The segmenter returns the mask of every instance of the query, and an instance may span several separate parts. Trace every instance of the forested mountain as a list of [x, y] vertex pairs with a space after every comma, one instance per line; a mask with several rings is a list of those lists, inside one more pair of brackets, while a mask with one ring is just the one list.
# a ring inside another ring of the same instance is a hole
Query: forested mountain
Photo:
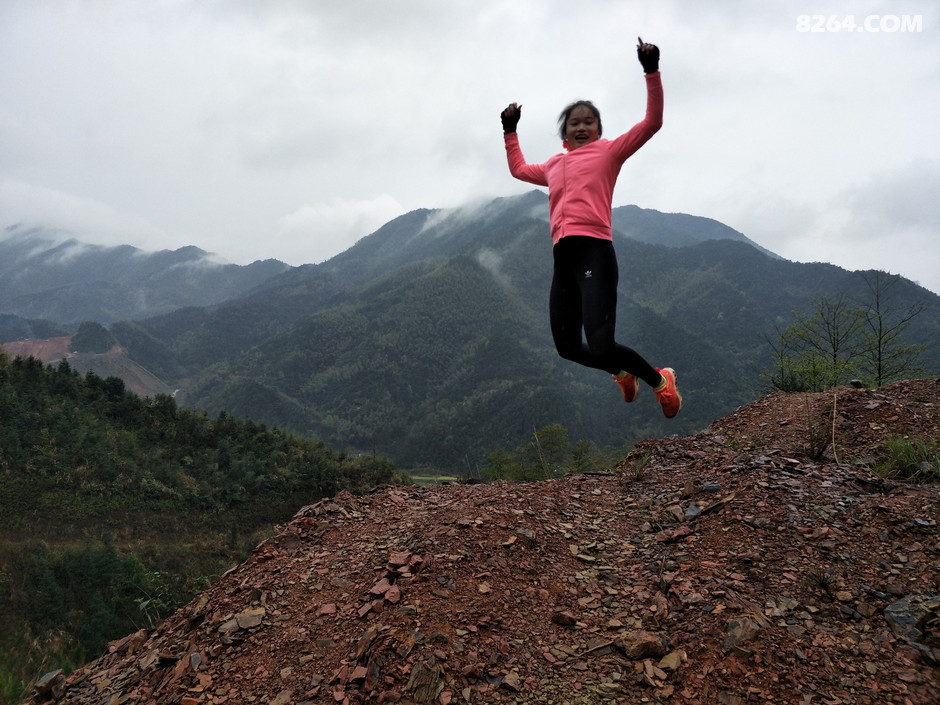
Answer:
[[[550, 337], [546, 304], [552, 266], [545, 194], [535, 192], [456, 210], [419, 210], [397, 218], [328, 262], [289, 270], [246, 296], [209, 309], [187, 310], [144, 321], [111, 327], [133, 357], [154, 355], [145, 365], [175, 375], [183, 404], [255, 418], [317, 436], [333, 447], [380, 450], [405, 468], [427, 464], [473, 475], [491, 448], [516, 445], [535, 429], [555, 422], [600, 446], [625, 446], [645, 437], [692, 431], [754, 398], [766, 387], [760, 376], [772, 363], [767, 337], [817, 297], [844, 293], [861, 300], [866, 294], [861, 276], [826, 264], [798, 264], [764, 253], [737, 232], [708, 219], [631, 208], [617, 209], [618, 230], [615, 237], [621, 269], [618, 337], [639, 350], [658, 366], [674, 366], [687, 404], [678, 418], [665, 421], [647, 389], [633, 405], [625, 406], [608, 376], [567, 363], [556, 356]], [[903, 300], [923, 300], [930, 306], [908, 329], [913, 342], [932, 344], [940, 334], [939, 297], [904, 280], [893, 292]], [[927, 371], [940, 369], [934, 346], [926, 356]], [[661, 229], [670, 246], [654, 244]]]
[[[549, 336], [546, 308], [552, 256], [546, 230], [547, 201], [542, 193], [534, 193], [457, 211], [416, 211], [395, 220], [323, 265], [298, 268], [274, 279], [249, 296], [208, 310], [184, 311], [113, 330], [132, 356], [139, 354], [132, 340], [143, 332], [165, 344], [168, 355], [147, 367], [181, 364], [189, 378], [179, 385], [181, 403], [258, 418], [315, 435], [341, 447], [377, 449], [407, 466], [428, 464], [473, 474], [493, 444], [516, 445], [537, 427], [560, 421], [575, 437], [591, 438], [600, 445], [624, 445], [639, 437], [666, 431], [650, 395], [644, 412], [631, 414], [616, 403], [618, 391], [609, 379], [558, 361]], [[624, 319], [624, 330], [652, 325], [660, 329], [653, 351], [662, 361], [670, 353], [663, 337], [673, 326], [648, 310], [639, 312], [653, 322]], [[686, 429], [708, 421], [708, 411], [691, 405], [683, 422]], [[742, 400], [752, 391], [727, 374], [726, 382]], [[718, 353], [701, 344], [698, 353], [704, 360], [717, 360]], [[662, 249], [630, 241], [631, 247]]]
[[0, 685], [0, 702], [19, 702], [6, 698], [45, 666], [44, 658], [59, 666], [76, 667], [104, 649], [109, 640], [150, 625], [245, 556], [272, 524], [286, 522], [300, 507], [345, 490], [359, 493], [402, 478], [387, 460], [374, 456], [354, 457], [331, 451], [320, 443], [225, 414], [214, 417], [178, 407], [169, 395], [143, 399], [127, 391], [121, 379], [79, 374], [66, 363], [45, 366], [34, 358], [11, 359], [0, 351]]
[[[492, 448], [518, 446], [537, 428], [556, 423], [599, 446], [628, 446], [645, 437], [693, 431], [758, 396], [768, 386], [761, 376], [774, 364], [769, 339], [821, 296], [844, 296], [860, 302], [870, 295], [862, 275], [830, 265], [793, 263], [763, 251], [738, 232], [712, 220], [684, 214], [665, 214], [629, 206], [614, 210], [615, 239], [620, 265], [618, 339], [642, 352], [654, 365], [675, 367], [686, 404], [677, 419], [666, 421], [646, 388], [634, 404], [625, 406], [609, 376], [558, 359], [551, 341], [546, 306], [552, 266], [545, 193], [535, 192], [450, 210], [417, 210], [395, 219], [325, 263], [288, 269], [242, 296], [207, 307], [188, 307], [157, 317], [109, 326], [124, 353], [178, 392], [178, 402], [216, 414], [223, 411], [318, 437], [331, 447], [387, 453], [400, 467], [431, 466], [474, 475]], [[937, 295], [898, 277], [890, 293], [899, 303], [922, 302], [926, 307], [905, 332], [910, 343], [928, 346], [921, 361], [927, 375], [940, 371], [940, 308]]]
[[[211, 305], [243, 294], [255, 286], [290, 267], [276, 260], [259, 261], [246, 266], [220, 263], [204, 251], [193, 246], [151, 253], [130, 246], [108, 247], [83, 243], [59, 231], [13, 226], [0, 233], [0, 314], [14, 315], [22, 319], [44, 319], [64, 324], [73, 324], [88, 320], [109, 323], [114, 321], [149, 317], [187, 306]], [[23, 321], [0, 320], [0, 340], [12, 340], [18, 334], [34, 332]]]

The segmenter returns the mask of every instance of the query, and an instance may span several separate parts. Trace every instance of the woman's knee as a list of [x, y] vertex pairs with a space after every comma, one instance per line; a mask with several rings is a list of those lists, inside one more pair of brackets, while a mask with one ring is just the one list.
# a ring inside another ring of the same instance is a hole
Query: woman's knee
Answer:
[[563, 359], [571, 361], [575, 361], [579, 358], [582, 351], [582, 347], [579, 340], [577, 345], [564, 341], [555, 340], [556, 353]]
[[613, 326], [605, 325], [594, 331], [591, 335], [587, 336], [587, 346], [592, 357], [603, 358], [613, 355], [616, 348]]

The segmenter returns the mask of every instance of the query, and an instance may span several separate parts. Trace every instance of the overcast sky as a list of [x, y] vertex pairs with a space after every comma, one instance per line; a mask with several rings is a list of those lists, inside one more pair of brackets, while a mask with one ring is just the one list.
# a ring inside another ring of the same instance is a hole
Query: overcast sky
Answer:
[[530, 190], [508, 174], [498, 115], [509, 101], [524, 104], [519, 136], [528, 161], [541, 162], [561, 149], [554, 122], [560, 109], [573, 99], [590, 98], [601, 108], [606, 137], [616, 136], [643, 117], [646, 89], [635, 51], [637, 35], [660, 46], [665, 99], [664, 128], [623, 167], [614, 202], [715, 218], [788, 259], [900, 273], [940, 294], [940, 14], [936, 0], [842, 1], [509, 0], [0, 0], [0, 227], [17, 223], [61, 227], [88, 241], [160, 249], [194, 244], [236, 264], [274, 257], [294, 265], [324, 261], [398, 215], [419, 208], [447, 208]]

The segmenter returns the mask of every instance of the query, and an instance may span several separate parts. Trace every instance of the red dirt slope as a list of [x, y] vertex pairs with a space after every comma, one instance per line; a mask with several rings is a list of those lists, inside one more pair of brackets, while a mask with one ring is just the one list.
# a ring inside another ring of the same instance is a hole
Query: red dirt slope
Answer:
[[[935, 379], [897, 383], [877, 391], [848, 389], [817, 395], [773, 394], [690, 436], [644, 441], [612, 472], [525, 484], [460, 484], [427, 488], [389, 486], [359, 498], [346, 494], [301, 509], [279, 534], [258, 546], [252, 556], [156, 629], [132, 634], [64, 681], [51, 678], [44, 694], [71, 703], [442, 703], [664, 703], [677, 705], [763, 703], [803, 705], [886, 704], [926, 705], [940, 702], [940, 550], [938, 486], [889, 483], [867, 469], [891, 434], [940, 439], [940, 385]], [[836, 442], [821, 458], [806, 454], [820, 433]]]

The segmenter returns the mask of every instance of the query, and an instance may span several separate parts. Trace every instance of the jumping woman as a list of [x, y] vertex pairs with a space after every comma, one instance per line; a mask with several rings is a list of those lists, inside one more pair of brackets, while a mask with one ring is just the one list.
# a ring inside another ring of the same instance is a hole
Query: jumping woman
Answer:
[[514, 102], [501, 113], [509, 170], [516, 179], [548, 188], [554, 269], [550, 295], [550, 325], [558, 355], [579, 364], [609, 372], [620, 387], [626, 402], [633, 402], [639, 391], [638, 379], [651, 386], [666, 418], [676, 417], [683, 403], [676, 385], [676, 372], [671, 368], [655, 369], [636, 351], [615, 341], [618, 265], [612, 241], [611, 212], [614, 187], [623, 163], [662, 127], [663, 100], [658, 47], [638, 39], [637, 54], [644, 71], [647, 89], [647, 106], [645, 118], [615, 140], [602, 139], [601, 114], [590, 101], [578, 101], [566, 107], [559, 116], [559, 132], [565, 150], [541, 164], [528, 164], [523, 156], [516, 131], [522, 107]]

